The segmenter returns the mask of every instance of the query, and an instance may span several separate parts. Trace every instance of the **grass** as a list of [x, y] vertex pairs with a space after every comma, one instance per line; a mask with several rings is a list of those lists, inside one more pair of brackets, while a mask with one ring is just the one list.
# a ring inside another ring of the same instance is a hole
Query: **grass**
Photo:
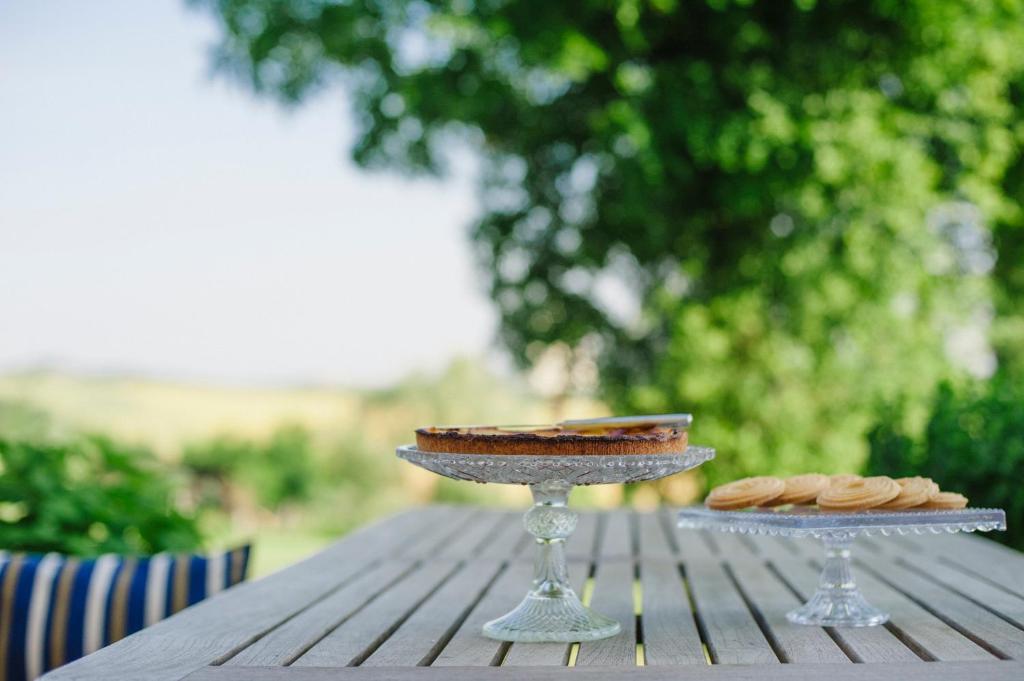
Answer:
[[254, 546], [250, 566], [249, 579], [254, 579], [268, 575], [293, 564], [321, 550], [338, 538], [303, 530], [263, 529], [252, 539]]

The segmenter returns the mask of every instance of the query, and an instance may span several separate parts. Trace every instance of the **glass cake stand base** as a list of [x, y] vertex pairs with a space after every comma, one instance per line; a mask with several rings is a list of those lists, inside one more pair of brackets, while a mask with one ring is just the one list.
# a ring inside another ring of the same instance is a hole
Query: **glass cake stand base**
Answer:
[[571, 589], [559, 597], [538, 596], [531, 592], [518, 607], [504, 616], [485, 624], [482, 633], [489, 638], [504, 641], [527, 642], [570, 642], [593, 641], [614, 636], [621, 631], [620, 623], [592, 611], [581, 603]]
[[514, 610], [499, 618], [486, 623], [481, 632], [489, 638], [503, 641], [526, 642], [571, 642], [592, 641], [610, 637], [620, 633], [621, 627], [619, 623], [585, 607], [570, 587], [554, 595], [541, 594], [537, 589], [531, 590], [520, 604]]
[[825, 547], [825, 560], [816, 593], [802, 606], [786, 614], [787, 620], [796, 624], [820, 626], [863, 627], [879, 625], [889, 621], [888, 614], [871, 605], [858, 589], [851, 566], [851, 548], [856, 537], [879, 534], [884, 536], [914, 534], [919, 535], [998, 530], [1006, 530], [1005, 513], [998, 509], [976, 509], [917, 511], [867, 511], [847, 513], [829, 512], [807, 507], [794, 507], [788, 510], [717, 511], [701, 507], [691, 507], [679, 511], [678, 524], [682, 528], [714, 530], [724, 532], [792, 537], [811, 537], [821, 539]]
[[584, 605], [569, 584], [563, 544], [575, 529], [578, 515], [566, 506], [571, 485], [559, 480], [530, 485], [536, 504], [524, 515], [524, 524], [528, 532], [535, 537], [538, 546], [532, 587], [522, 602], [513, 611], [484, 625], [482, 634], [491, 638], [506, 641], [531, 642], [570, 642], [598, 640], [616, 635], [621, 629], [619, 623], [592, 611]]
[[787, 620], [798, 625], [864, 627], [882, 624], [889, 620], [888, 614], [871, 605], [859, 590], [854, 579], [851, 564], [851, 549], [852, 539], [826, 537], [824, 541], [826, 558], [815, 594], [802, 606], [786, 614]]
[[397, 448], [397, 455], [408, 462], [449, 478], [476, 482], [529, 485], [535, 502], [524, 516], [525, 529], [535, 538], [536, 550], [533, 581], [524, 599], [514, 610], [484, 625], [483, 634], [492, 639], [517, 642], [574, 642], [598, 640], [619, 634], [621, 624], [587, 608], [570, 586], [564, 544], [576, 529], [578, 515], [566, 505], [573, 486], [626, 483], [657, 479], [696, 467], [714, 457], [714, 449], [690, 445], [683, 452], [645, 455], [499, 455], [425, 452], [410, 444]]

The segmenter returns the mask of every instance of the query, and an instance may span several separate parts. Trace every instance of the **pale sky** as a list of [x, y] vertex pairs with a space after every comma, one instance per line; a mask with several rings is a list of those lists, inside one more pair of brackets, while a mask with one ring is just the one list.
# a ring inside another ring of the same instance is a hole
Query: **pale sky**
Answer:
[[0, 371], [43, 363], [90, 371], [128, 371], [167, 377], [248, 383], [309, 381], [379, 386], [411, 370], [440, 370], [453, 355], [485, 353], [494, 334], [495, 318], [473, 266], [467, 229], [477, 208], [468, 169], [448, 181], [410, 181], [397, 175], [360, 171], [347, 158], [352, 132], [345, 95], [336, 89], [293, 111], [257, 98], [210, 72], [208, 50], [217, 35], [211, 17], [185, 8], [182, 0], [81, 2], [16, 0], [0, 3]]

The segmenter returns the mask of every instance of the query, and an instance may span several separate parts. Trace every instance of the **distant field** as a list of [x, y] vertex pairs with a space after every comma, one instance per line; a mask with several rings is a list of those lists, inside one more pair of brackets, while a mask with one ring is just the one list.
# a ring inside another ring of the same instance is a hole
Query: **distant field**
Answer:
[[147, 444], [162, 456], [175, 458], [185, 444], [226, 433], [257, 439], [265, 437], [282, 423], [297, 423], [313, 430], [353, 428], [359, 416], [361, 399], [356, 393], [338, 389], [242, 388], [171, 382], [137, 378], [93, 377], [44, 372], [34, 372], [0, 376], [0, 399], [23, 402], [46, 411], [60, 426], [77, 431], [106, 433], [121, 439]]
[[549, 402], [533, 395], [522, 381], [494, 377], [472, 360], [456, 361], [444, 374], [434, 377], [414, 376], [386, 390], [285, 387], [277, 388], [235, 387], [131, 377], [89, 376], [46, 371], [0, 374], [0, 410], [5, 402], [23, 403], [46, 412], [60, 428], [78, 432], [99, 432], [152, 447], [162, 456], [175, 459], [184, 445], [224, 434], [260, 440], [283, 423], [297, 424], [317, 433], [356, 433], [373, 444], [389, 445], [411, 439], [413, 427], [426, 424], [479, 422], [498, 423], [549, 422], [552, 418], [605, 413], [607, 409], [594, 400], [574, 399], [560, 403], [563, 413], [554, 416]]

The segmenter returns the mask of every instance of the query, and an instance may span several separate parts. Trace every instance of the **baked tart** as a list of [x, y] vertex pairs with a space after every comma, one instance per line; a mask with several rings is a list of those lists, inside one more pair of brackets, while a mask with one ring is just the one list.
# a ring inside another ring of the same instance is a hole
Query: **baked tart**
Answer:
[[551, 425], [527, 426], [434, 426], [416, 429], [417, 446], [421, 451], [443, 453], [526, 455], [616, 455], [681, 453], [687, 448], [687, 429], [691, 419], [685, 414], [636, 417], [620, 417], [567, 421]]

